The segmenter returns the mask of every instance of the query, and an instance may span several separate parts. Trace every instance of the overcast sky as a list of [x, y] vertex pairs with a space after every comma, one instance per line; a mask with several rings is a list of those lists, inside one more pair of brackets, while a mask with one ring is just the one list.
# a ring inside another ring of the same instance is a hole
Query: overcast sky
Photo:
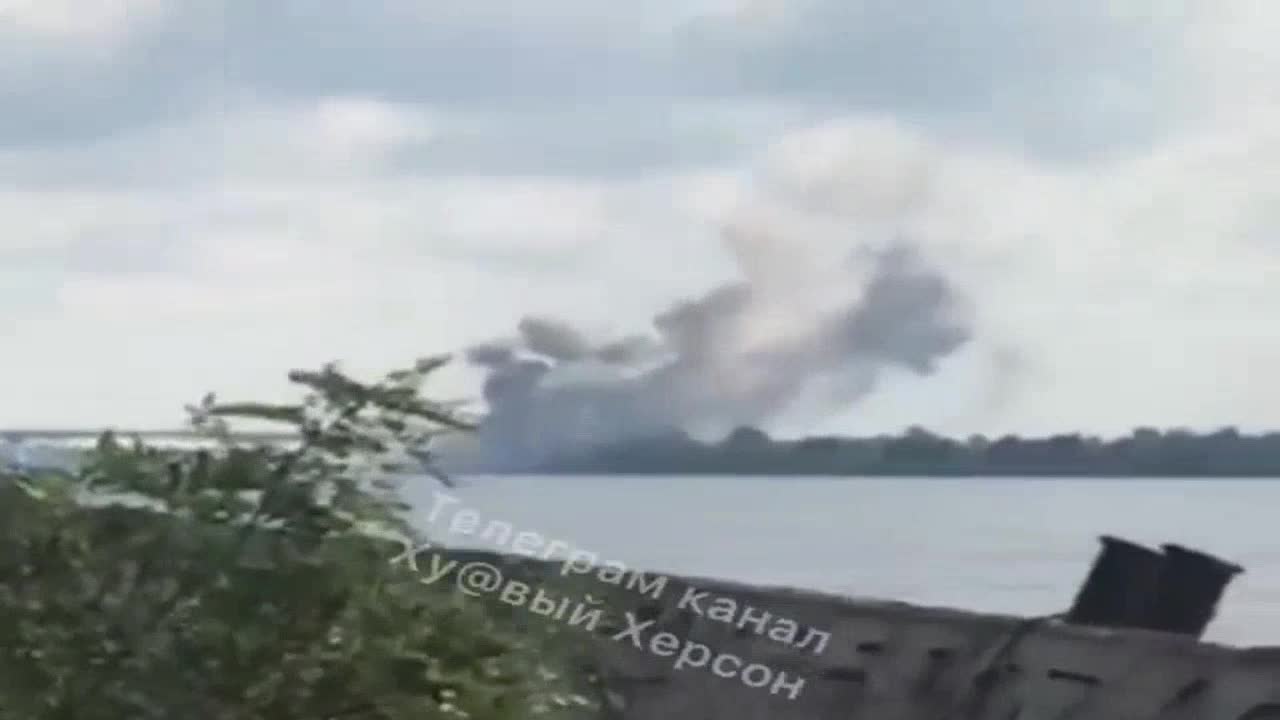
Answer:
[[[336, 359], [373, 371], [510, 332], [525, 313], [563, 317], [599, 339], [645, 331], [662, 308], [744, 275], [790, 268], [797, 285], [835, 256], [894, 237], [907, 237], [962, 292], [972, 309], [973, 339], [928, 377], [887, 376], [867, 400], [842, 412], [779, 421], [778, 432], [893, 431], [914, 423], [947, 432], [1121, 432], [1134, 425], [1280, 427], [1280, 44], [1280, 6], [1270, 0], [680, 0], [610, 3], [593, 0], [0, 0], [0, 426], [178, 426], [183, 404], [212, 389], [229, 398], [279, 397], [287, 369]], [[726, 229], [747, 227], [774, 260], [752, 269], [726, 240]], [[437, 386], [446, 396], [478, 397], [475, 376], [458, 368]]]

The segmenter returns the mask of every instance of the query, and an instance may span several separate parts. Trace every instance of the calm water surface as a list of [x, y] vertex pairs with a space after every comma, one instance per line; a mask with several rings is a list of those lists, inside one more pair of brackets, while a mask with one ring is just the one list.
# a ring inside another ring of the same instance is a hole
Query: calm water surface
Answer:
[[[1177, 541], [1230, 559], [1248, 569], [1232, 585], [1207, 638], [1242, 645], [1280, 644], [1280, 535], [1274, 519], [1280, 504], [1280, 481], [1241, 480], [875, 479], [723, 477], [519, 477], [467, 477], [453, 494], [488, 520], [500, 520], [637, 568], [825, 590], [837, 593], [1022, 614], [1052, 613], [1068, 607], [1097, 550], [1096, 536], [1105, 532], [1152, 544]], [[429, 525], [430, 486], [415, 484], [407, 489], [423, 526], [438, 539], [446, 539], [447, 515]], [[476, 539], [453, 536], [448, 542], [475, 545]]]

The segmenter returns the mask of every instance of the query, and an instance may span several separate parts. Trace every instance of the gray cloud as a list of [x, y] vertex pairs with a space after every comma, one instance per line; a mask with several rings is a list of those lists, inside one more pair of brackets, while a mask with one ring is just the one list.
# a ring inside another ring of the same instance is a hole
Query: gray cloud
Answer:
[[184, 121], [205, 113], [216, 113], [225, 103], [230, 86], [224, 72], [230, 43], [210, 27], [186, 21], [190, 13], [177, 13], [174, 20], [132, 35], [118, 51], [87, 51], [77, 38], [35, 43], [16, 30], [0, 28], [0, 103], [7, 111], [0, 114], [0, 150], [81, 145], [122, 133], [133, 132]]
[[[995, 0], [977, 3], [943, 0], [918, 9], [880, 0], [813, 0], [784, 6], [785, 25], [762, 40], [739, 23], [722, 18], [672, 24], [670, 32], [643, 23], [675, 15], [677, 5], [605, 14], [576, 0], [540, 5], [540, 17], [494, 1], [458, 9], [398, 0], [329, 3], [321, 13], [310, 2], [184, 1], [163, 19], [142, 29], [109, 60], [72, 50], [27, 52], [21, 57], [29, 72], [0, 75], [0, 99], [8, 110], [0, 120], [0, 146], [79, 143], [136, 128], [170, 124], [247, 101], [290, 103], [332, 95], [359, 95], [408, 103], [546, 118], [567, 107], [578, 116], [539, 126], [506, 126], [503, 132], [530, 140], [508, 148], [507, 162], [556, 170], [557, 157], [574, 156], [601, 169], [681, 162], [680, 153], [714, 162], [735, 144], [672, 142], [681, 129], [657, 127], [667, 109], [692, 98], [745, 101], [763, 97], [844, 111], [874, 108], [944, 129], [991, 137], [1015, 134], [1030, 146], [1057, 152], [1078, 151], [1127, 140], [1162, 127], [1170, 99], [1180, 97], [1173, 72], [1183, 38], [1169, 21], [1124, 21], [1102, 0], [1064, 5]], [[484, 153], [485, 132], [470, 140], [464, 132], [445, 145], [422, 147], [404, 163], [460, 169], [474, 156], [482, 168], [497, 169], [503, 159]], [[632, 122], [602, 121], [602, 107], [626, 106]]]
[[828, 1], [798, 3], [791, 31], [747, 47], [713, 28], [690, 32], [689, 46], [702, 48], [695, 63], [705, 89], [813, 98], [837, 97], [845, 108], [886, 110], [943, 129], [948, 127], [976, 134], [1018, 132], [1022, 142], [1049, 150], [1076, 150], [1101, 143], [1145, 138], [1164, 128], [1162, 116], [1182, 93], [1177, 84], [1186, 80], [1169, 71], [1180, 60], [1184, 40], [1176, 18], [1154, 12], [1126, 18], [1108, 2], [1057, 3], [945, 0], [909, 7], [888, 0]]
[[[776, 301], [751, 282], [722, 286], [697, 299], [679, 303], [654, 318], [655, 339], [633, 339], [594, 347], [563, 322], [528, 318], [520, 323], [521, 340], [513, 345], [489, 344], [471, 349], [469, 360], [486, 371], [485, 398], [491, 409], [480, 435], [483, 464], [523, 466], [562, 453], [675, 429], [694, 432], [768, 421], [786, 410], [816, 382], [844, 389], [828, 401], [848, 405], [871, 391], [881, 370], [897, 366], [921, 375], [934, 373], [938, 362], [968, 342], [971, 333], [955, 290], [907, 245], [901, 243], [876, 256], [869, 284], [859, 299], [825, 315], [791, 317], [789, 331], [767, 340], [752, 341], [752, 328]], [[615, 366], [600, 368], [600, 357], [607, 357]]]
[[595, 356], [599, 361], [611, 365], [625, 366], [638, 365], [656, 358], [661, 354], [661, 345], [650, 337], [642, 335], [635, 335], [623, 339], [607, 343], [596, 350]]
[[557, 362], [576, 362], [582, 360], [592, 353], [592, 349], [587, 339], [567, 323], [552, 319], [526, 317], [519, 323], [519, 329], [524, 345], [529, 351]]

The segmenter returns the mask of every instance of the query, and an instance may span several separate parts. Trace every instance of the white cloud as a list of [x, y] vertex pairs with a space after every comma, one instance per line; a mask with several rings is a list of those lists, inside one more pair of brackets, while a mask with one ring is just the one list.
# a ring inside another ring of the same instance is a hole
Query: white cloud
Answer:
[[367, 99], [338, 97], [322, 99], [315, 111], [314, 125], [317, 132], [316, 141], [323, 146], [315, 148], [316, 151], [335, 146], [340, 150], [381, 151], [408, 142], [429, 140], [432, 135], [430, 121], [413, 110]]
[[[952, 429], [999, 427], [1065, 430], [1075, 427], [1104, 428], [1113, 433], [1141, 423], [1274, 425], [1280, 381], [1257, 371], [1280, 353], [1280, 340], [1266, 330], [1270, 318], [1280, 313], [1280, 289], [1266, 281], [1280, 265], [1276, 190], [1264, 179], [1280, 168], [1280, 149], [1274, 123], [1246, 122], [1193, 135], [1129, 159], [1069, 170], [971, 148], [939, 145], [905, 130], [864, 123], [833, 124], [778, 143], [785, 181], [763, 201], [779, 203], [796, 213], [777, 234], [827, 238], [835, 245], [899, 232], [922, 242], [977, 299], [982, 346], [1008, 343], [1021, 350], [1039, 378], [1002, 417], [971, 412], [946, 419]], [[946, 375], [922, 386], [950, 395], [966, 380]], [[896, 388], [886, 401], [920, 412], [914, 392]]]
[[157, 22], [169, 7], [169, 0], [103, 0], [99, 2], [86, 3], [78, 0], [0, 0], [0, 32], [6, 26], [21, 33], [28, 33], [44, 39], [82, 43], [86, 41], [119, 41], [147, 24]]

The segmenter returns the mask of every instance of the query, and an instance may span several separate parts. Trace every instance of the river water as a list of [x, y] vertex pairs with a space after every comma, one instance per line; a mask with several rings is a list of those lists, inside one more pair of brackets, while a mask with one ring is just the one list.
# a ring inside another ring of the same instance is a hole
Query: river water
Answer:
[[1236, 645], [1280, 645], [1280, 531], [1275, 520], [1280, 503], [1280, 480], [904, 479], [721, 477], [507, 477], [462, 477], [460, 487], [446, 492], [459, 500], [430, 520], [435, 485], [426, 480], [405, 487], [421, 526], [438, 541], [483, 547], [477, 535], [449, 535], [449, 518], [458, 508], [473, 508], [485, 522], [498, 520], [635, 568], [823, 590], [842, 594], [1015, 614], [1045, 614], [1067, 609], [1097, 550], [1097, 536], [1106, 532], [1153, 545], [1174, 541], [1218, 555], [1247, 568], [1231, 586], [1206, 639]]

